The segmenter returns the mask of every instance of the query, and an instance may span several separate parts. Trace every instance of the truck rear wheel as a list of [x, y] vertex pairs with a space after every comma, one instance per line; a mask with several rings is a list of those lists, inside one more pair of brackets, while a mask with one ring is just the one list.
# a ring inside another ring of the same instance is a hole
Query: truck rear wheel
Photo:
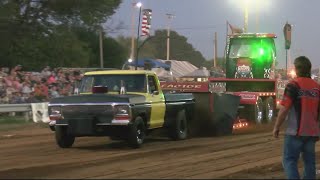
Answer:
[[251, 119], [254, 120], [255, 123], [257, 124], [261, 124], [263, 120], [263, 102], [261, 98], [259, 97], [256, 104], [253, 107], [250, 114], [251, 114]]
[[188, 132], [188, 126], [186, 117], [185, 110], [180, 110], [182, 111], [179, 111], [176, 118], [174, 123], [172, 125], [169, 130], [169, 136], [174, 140], [182, 140], [187, 138]]
[[56, 143], [57, 143], [59, 147], [64, 148], [70, 148], [73, 144], [75, 140], [75, 136], [71, 135], [67, 133], [67, 127], [57, 126], [55, 128], [55, 135]]
[[273, 110], [275, 109], [274, 104], [274, 99], [272, 97], [268, 97], [270, 98], [265, 99], [264, 104], [264, 118], [266, 123], [271, 123], [273, 120], [275, 111]]
[[134, 148], [138, 148], [141, 147], [145, 139], [145, 125], [142, 118], [139, 116], [138, 116], [133, 123], [129, 125], [128, 140], [129, 145]]
[[233, 123], [229, 121], [221, 121], [215, 125], [215, 135], [218, 136], [231, 135], [233, 131]]

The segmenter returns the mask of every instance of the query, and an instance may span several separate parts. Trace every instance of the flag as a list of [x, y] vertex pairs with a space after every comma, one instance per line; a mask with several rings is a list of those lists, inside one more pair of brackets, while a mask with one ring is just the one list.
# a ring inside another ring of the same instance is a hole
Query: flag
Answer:
[[229, 26], [231, 30], [232, 34], [239, 33], [243, 33], [243, 29], [233, 26], [228, 22], [227, 23]]
[[142, 36], [149, 36], [150, 34], [151, 22], [152, 14], [152, 10], [150, 9], [145, 9], [143, 10], [142, 23], [141, 29], [142, 33]]
[[142, 28], [141, 26], [142, 30], [141, 28], [142, 34], [142, 36], [149, 36], [150, 32], [150, 27], [152, 27], [148, 24], [147, 19], [147, 15], [144, 14], [142, 20]]

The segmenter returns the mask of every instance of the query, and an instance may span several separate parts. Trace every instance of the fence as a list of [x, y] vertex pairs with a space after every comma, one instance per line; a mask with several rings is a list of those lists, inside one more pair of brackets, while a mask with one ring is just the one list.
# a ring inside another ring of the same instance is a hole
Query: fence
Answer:
[[0, 104], [0, 113], [9, 113], [14, 116], [16, 112], [22, 112], [24, 115], [24, 119], [27, 121], [29, 121], [32, 115], [32, 119], [34, 122], [38, 122], [40, 121], [44, 122], [48, 122], [49, 118], [48, 117], [48, 103], [33, 103], [31, 104]]

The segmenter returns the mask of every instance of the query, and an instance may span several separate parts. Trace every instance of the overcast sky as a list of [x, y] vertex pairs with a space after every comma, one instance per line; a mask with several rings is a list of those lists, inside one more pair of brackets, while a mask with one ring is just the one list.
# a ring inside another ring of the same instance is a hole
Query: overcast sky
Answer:
[[[152, 23], [152, 32], [157, 29], [163, 29], [167, 27], [167, 22], [166, 13], [170, 13], [176, 16], [171, 22], [171, 29], [188, 38], [188, 42], [201, 52], [206, 59], [213, 59], [213, 50], [214, 32], [218, 32], [218, 56], [222, 58], [225, 44], [226, 28], [226, 21], [235, 26], [243, 28], [244, 24], [244, 5], [243, 0], [141, 0], [144, 8], [149, 8], [153, 10]], [[284, 44], [283, 26], [288, 21], [292, 25], [292, 45], [289, 53], [289, 58], [293, 59], [298, 56], [303, 55], [309, 57], [313, 64], [314, 69], [320, 67], [320, 57], [319, 59], [320, 45], [316, 42], [320, 42], [320, 13], [319, 9], [320, 5], [320, 0], [248, 0], [250, 4], [249, 11], [249, 21], [248, 32], [266, 32], [275, 33], [278, 37], [276, 41], [279, 65], [281, 67], [285, 67], [285, 61], [286, 63]], [[120, 35], [131, 36], [131, 26], [132, 2], [138, 2], [138, 0], [124, 0], [114, 16], [112, 16], [113, 25], [119, 22], [124, 22], [124, 29], [110, 35], [115, 36]], [[135, 21], [135, 35], [137, 31], [138, 9], [135, 9], [134, 13]]]

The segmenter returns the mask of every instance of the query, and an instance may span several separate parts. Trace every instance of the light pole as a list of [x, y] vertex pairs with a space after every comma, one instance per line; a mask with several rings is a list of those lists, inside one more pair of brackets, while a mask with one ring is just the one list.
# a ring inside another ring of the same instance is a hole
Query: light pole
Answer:
[[135, 26], [134, 20], [134, 16], [135, 8], [136, 8], [138, 3], [134, 2], [132, 2], [131, 17], [131, 50], [130, 57], [129, 59], [133, 60], [134, 58], [134, 50], [135, 44], [134, 39], [135, 41], [134, 34], [134, 24]]
[[130, 59], [133, 59], [134, 55], [134, 8], [136, 4], [137, 3], [132, 3], [131, 16], [131, 48]]
[[135, 64], [135, 70], [137, 70], [138, 64], [138, 46], [140, 34], [140, 30], [141, 18], [142, 4], [143, 3], [139, 2], [135, 5], [138, 7], [139, 7], [139, 18], [138, 23], [137, 36], [137, 40], [136, 42], [137, 46], [136, 51], [137, 51], [136, 55]]
[[167, 13], [167, 15], [166, 13], [168, 19], [167, 32], [167, 60], [170, 60], [170, 20], [174, 18], [175, 16], [172, 14]]
[[248, 16], [249, 18], [248, 11], [249, 11], [248, 8], [249, 3], [248, 0], [246, 0], [244, 4], [245, 7], [243, 8], [245, 8], [244, 13], [244, 33], [247, 33], [248, 29]]

